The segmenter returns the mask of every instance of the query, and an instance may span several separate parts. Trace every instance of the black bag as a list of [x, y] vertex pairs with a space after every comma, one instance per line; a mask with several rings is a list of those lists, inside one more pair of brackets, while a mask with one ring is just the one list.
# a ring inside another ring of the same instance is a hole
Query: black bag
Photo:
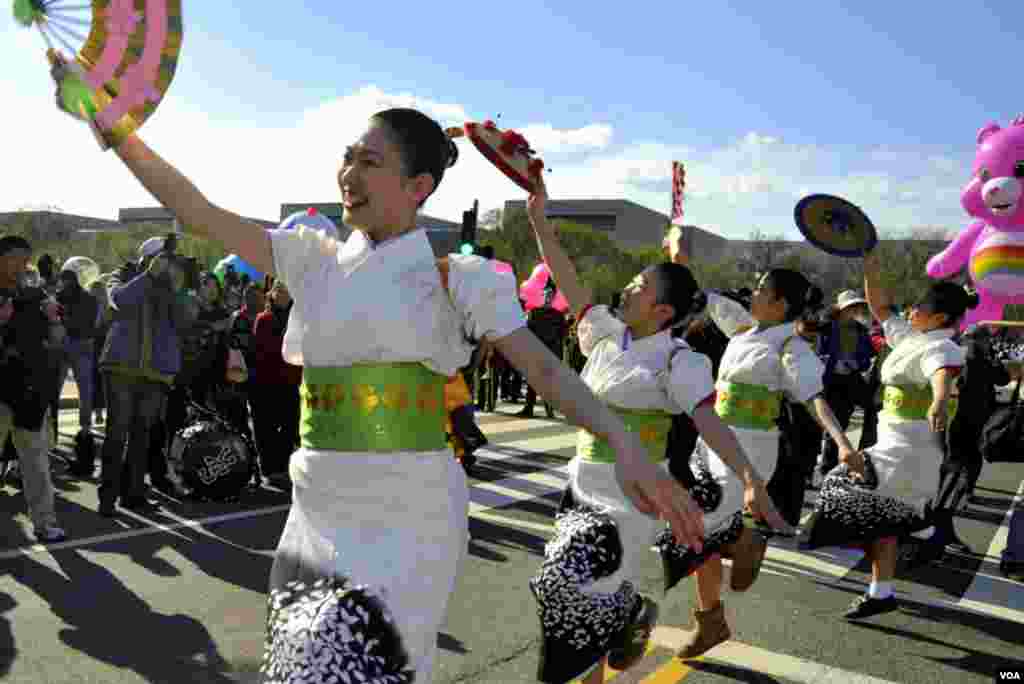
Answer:
[[1019, 401], [1022, 382], [1019, 381], [1013, 393], [1010, 404], [997, 408], [986, 422], [981, 434], [980, 449], [986, 461], [990, 463], [999, 462], [1024, 463], [1024, 408]]

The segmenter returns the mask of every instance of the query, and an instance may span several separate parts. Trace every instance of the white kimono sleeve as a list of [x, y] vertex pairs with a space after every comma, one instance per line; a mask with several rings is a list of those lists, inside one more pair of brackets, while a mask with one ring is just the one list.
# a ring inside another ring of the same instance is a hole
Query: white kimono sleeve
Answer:
[[708, 300], [706, 312], [727, 337], [733, 337], [743, 329], [754, 326], [756, 322], [747, 310], [739, 303], [727, 297], [711, 292], [707, 293]]
[[479, 341], [486, 337], [491, 340], [500, 339], [527, 325], [526, 319], [517, 298], [514, 274], [496, 271], [494, 262], [478, 256], [450, 254], [448, 258], [449, 264], [449, 294], [454, 306], [464, 320], [464, 333], [469, 339]]
[[607, 338], [621, 339], [626, 329], [626, 324], [614, 317], [606, 305], [596, 305], [589, 308], [583, 317], [578, 321], [577, 332], [581, 354], [589, 357], [598, 343]]
[[943, 340], [938, 343], [930, 346], [921, 356], [920, 361], [922, 374], [929, 382], [934, 374], [941, 368], [960, 368], [965, 364], [966, 354], [964, 349], [950, 340]]
[[795, 336], [786, 342], [781, 357], [782, 374], [781, 383], [781, 388], [792, 401], [800, 403], [805, 403], [824, 391], [823, 381], [824, 365], [804, 339]]
[[915, 334], [909, 322], [901, 317], [894, 315], [890, 315], [888, 319], [881, 323], [886, 342], [890, 349], [895, 349], [902, 342], [910, 336]]
[[308, 274], [320, 271], [325, 259], [336, 258], [338, 243], [323, 231], [317, 231], [301, 225], [293, 229], [275, 229], [267, 231], [271, 241], [275, 275], [286, 284], [292, 297], [298, 301], [304, 298], [309, 284]]
[[671, 358], [669, 371], [666, 375], [666, 383], [665, 388], [670, 404], [677, 408], [671, 413], [684, 413], [691, 415], [698, 406], [714, 394], [715, 390], [710, 359], [704, 355], [688, 349], [683, 349], [674, 353]]

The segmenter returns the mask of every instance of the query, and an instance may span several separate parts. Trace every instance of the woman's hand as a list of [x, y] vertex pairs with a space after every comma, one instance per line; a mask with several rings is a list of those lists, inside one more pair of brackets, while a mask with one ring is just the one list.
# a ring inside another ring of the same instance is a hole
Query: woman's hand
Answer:
[[848, 448], [840, 447], [838, 453], [839, 462], [847, 465], [850, 473], [863, 479], [865, 475], [865, 464], [863, 455], [861, 452]]
[[704, 532], [703, 513], [684, 487], [667, 472], [650, 462], [647, 449], [635, 434], [626, 432], [621, 440], [609, 439], [616, 449], [615, 476], [622, 490], [639, 511], [668, 522], [679, 544], [687, 546], [699, 552], [702, 548]]
[[785, 521], [774, 505], [768, 493], [764, 482], [759, 477], [745, 483], [744, 502], [745, 507], [755, 519], [762, 520], [772, 528], [786, 534], [792, 534], [794, 531], [791, 525]]
[[946, 429], [948, 418], [948, 401], [944, 400], [936, 399], [932, 403], [927, 413], [927, 420], [930, 427], [934, 432], [941, 432]]
[[674, 263], [686, 266], [689, 264], [690, 258], [684, 244], [684, 236], [682, 228], [674, 225], [664, 239], [662, 245], [663, 251], [667, 259]]

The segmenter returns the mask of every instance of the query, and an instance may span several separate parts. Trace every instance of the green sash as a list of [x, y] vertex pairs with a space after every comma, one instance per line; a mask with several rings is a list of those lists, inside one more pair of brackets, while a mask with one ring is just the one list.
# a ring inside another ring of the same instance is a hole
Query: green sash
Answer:
[[[661, 411], [647, 411], [608, 407], [623, 419], [627, 432], [636, 432], [648, 450], [651, 461], [656, 463], [665, 460], [668, 436], [671, 426], [671, 415]], [[616, 463], [616, 453], [606, 440], [599, 438], [582, 428], [578, 433], [577, 446], [577, 455], [585, 461], [599, 463]]]
[[741, 383], [719, 382], [716, 386], [716, 400], [715, 409], [718, 416], [728, 425], [741, 428], [770, 431], [777, 428], [776, 422], [780, 416], [782, 392], [772, 391], [762, 386]]
[[300, 392], [301, 414], [300, 433], [302, 445], [306, 448], [356, 452], [430, 451], [446, 449], [444, 391], [447, 378], [431, 371], [419, 363], [394, 363], [343, 367], [304, 367]]
[[[883, 391], [883, 413], [904, 420], [925, 420], [933, 399], [932, 386], [905, 386], [885, 385]], [[958, 401], [956, 397], [951, 397], [948, 404], [948, 415], [947, 422], [951, 423], [958, 409]]]

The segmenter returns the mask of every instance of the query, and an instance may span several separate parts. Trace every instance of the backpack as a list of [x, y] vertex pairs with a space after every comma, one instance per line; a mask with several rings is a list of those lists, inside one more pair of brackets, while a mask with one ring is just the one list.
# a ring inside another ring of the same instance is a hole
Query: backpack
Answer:
[[1018, 381], [1009, 404], [998, 407], [986, 422], [981, 433], [980, 450], [987, 463], [1002, 462], [1019, 463], [1024, 462], [1024, 408], [1019, 401], [1022, 382]]

